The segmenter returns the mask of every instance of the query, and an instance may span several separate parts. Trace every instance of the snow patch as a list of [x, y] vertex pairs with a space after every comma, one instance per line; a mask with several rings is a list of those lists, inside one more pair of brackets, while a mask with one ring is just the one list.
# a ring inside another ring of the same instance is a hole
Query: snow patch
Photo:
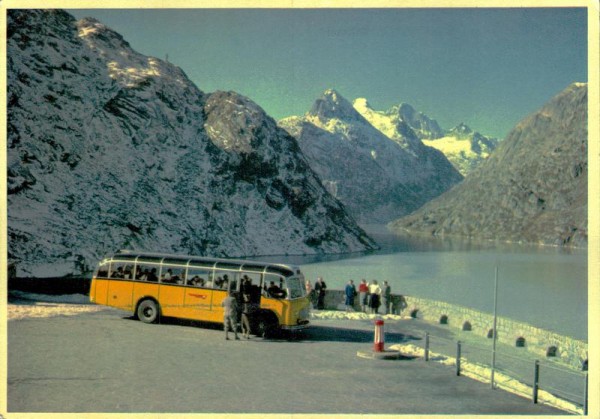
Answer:
[[[532, 392], [531, 387], [499, 371], [494, 371], [494, 378], [495, 387], [508, 392], [527, 398], [531, 398]], [[485, 365], [470, 362], [461, 356], [461, 375], [465, 376], [484, 383], [491, 383], [491, 368]], [[583, 409], [570, 402], [561, 399], [541, 389], [538, 392], [538, 402], [542, 403], [579, 415], [583, 414]], [[405, 355], [419, 357], [423, 358], [425, 354], [424, 349], [411, 344], [396, 344], [390, 346], [390, 349], [398, 351]], [[456, 366], [456, 358], [433, 352], [429, 352], [429, 361], [436, 362], [448, 366]]]
[[73, 316], [89, 312], [105, 311], [108, 307], [94, 305], [89, 302], [89, 297], [81, 294], [67, 295], [57, 295], [57, 296], [16, 291], [9, 291], [8, 316], [8, 320], [20, 320], [30, 318], [45, 318], [59, 316]]

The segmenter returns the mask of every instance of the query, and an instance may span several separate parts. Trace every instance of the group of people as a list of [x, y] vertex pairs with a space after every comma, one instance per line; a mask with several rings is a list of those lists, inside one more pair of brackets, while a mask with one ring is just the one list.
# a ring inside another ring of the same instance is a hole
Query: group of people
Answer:
[[[380, 306], [383, 310], [383, 314], [389, 314], [391, 311], [391, 287], [386, 279], [380, 287], [376, 279], [367, 284], [366, 279], [362, 279], [357, 290], [353, 280], [349, 280], [344, 289], [346, 311], [354, 311], [355, 299], [358, 295], [361, 311], [369, 313], [379, 314]], [[318, 277], [313, 291], [310, 280], [306, 280], [305, 286], [306, 293], [317, 310], [324, 310], [324, 303], [327, 287], [322, 277]]]
[[322, 277], [318, 277], [313, 291], [311, 281], [306, 279], [305, 285], [306, 295], [308, 295], [312, 305], [319, 310], [323, 310], [325, 306], [325, 298], [327, 286]]
[[391, 288], [387, 280], [383, 282], [383, 286], [379, 285], [377, 280], [373, 280], [371, 283], [367, 283], [366, 279], [362, 279], [357, 292], [357, 290], [353, 280], [349, 280], [345, 288], [345, 301], [346, 311], [354, 311], [355, 298], [358, 294], [361, 311], [370, 313], [379, 314], [379, 307], [383, 306], [384, 314], [389, 314], [391, 310]]
[[[259, 309], [259, 305], [258, 301], [260, 298], [260, 287], [253, 285], [251, 279], [245, 274], [241, 280], [240, 292], [236, 292], [232, 288], [221, 304], [224, 310], [224, 323], [225, 339], [229, 341], [229, 330], [233, 331], [235, 340], [239, 340], [238, 329], [241, 319], [241, 326], [242, 336], [248, 340], [250, 336], [252, 317], [256, 314]], [[275, 285], [272, 281], [270, 285]]]
[[379, 314], [379, 307], [383, 306], [384, 314], [390, 314], [391, 292], [391, 288], [387, 281], [383, 281], [383, 286], [379, 285], [377, 280], [367, 283], [366, 279], [362, 279], [358, 289], [360, 306], [362, 311], [365, 312]]

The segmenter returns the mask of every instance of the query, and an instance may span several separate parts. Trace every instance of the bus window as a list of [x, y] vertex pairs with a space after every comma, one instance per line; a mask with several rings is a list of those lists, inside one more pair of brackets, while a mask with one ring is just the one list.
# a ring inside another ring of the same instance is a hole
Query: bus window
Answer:
[[133, 265], [129, 262], [113, 262], [111, 265], [110, 274], [110, 278], [119, 279], [132, 279]]
[[185, 267], [163, 266], [161, 278], [161, 283], [180, 284], [184, 284], [185, 278]]
[[108, 275], [109, 269], [109, 262], [104, 262], [99, 265], [96, 275], [97, 278], [107, 278], [110, 276]]
[[278, 275], [268, 274], [265, 275], [264, 288], [263, 286], [264, 295], [271, 298], [276, 298], [281, 299], [286, 297], [287, 293], [284, 282], [283, 277]]
[[212, 288], [211, 274], [212, 272], [209, 268], [195, 267], [190, 267], [188, 270], [187, 285], [198, 287]]
[[238, 272], [222, 271], [215, 271], [214, 289], [215, 288], [226, 290], [237, 290], [237, 278]]
[[157, 271], [157, 267], [150, 265], [137, 265], [135, 276], [135, 280], [154, 282], [158, 282]]
[[299, 298], [304, 297], [306, 293], [304, 285], [303, 277], [290, 277], [285, 280], [287, 286], [287, 290], [289, 291], [290, 298], [294, 299], [295, 298]]

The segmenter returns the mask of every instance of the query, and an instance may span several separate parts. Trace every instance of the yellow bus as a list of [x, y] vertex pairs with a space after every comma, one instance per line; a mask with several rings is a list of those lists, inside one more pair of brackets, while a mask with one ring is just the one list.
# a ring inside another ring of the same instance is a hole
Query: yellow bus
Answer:
[[160, 320], [161, 316], [217, 323], [223, 323], [223, 310], [221, 303], [231, 290], [239, 299], [239, 303], [250, 303], [256, 309], [250, 317], [252, 333], [263, 336], [276, 329], [299, 330], [307, 327], [309, 323], [309, 300], [304, 287], [304, 276], [297, 266], [245, 260], [236, 260], [155, 253], [142, 253], [131, 251], [121, 251], [100, 262], [93, 276], [90, 291], [90, 302], [105, 305], [130, 312], [144, 323], [154, 323]]

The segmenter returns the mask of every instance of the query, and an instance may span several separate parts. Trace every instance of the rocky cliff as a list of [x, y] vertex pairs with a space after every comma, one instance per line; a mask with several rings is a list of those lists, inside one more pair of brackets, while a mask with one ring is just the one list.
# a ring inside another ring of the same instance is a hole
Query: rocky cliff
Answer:
[[390, 224], [390, 228], [399, 233], [416, 232], [437, 235], [455, 235], [497, 240], [518, 241], [556, 245], [587, 245], [587, 207], [588, 185], [587, 132], [587, 84], [574, 83], [551, 100], [538, 111], [524, 119], [514, 128], [491, 156], [459, 185], [412, 214]]
[[76, 20], [64, 11], [40, 10], [9, 10], [7, 41], [8, 75], [8, 234], [9, 258], [17, 263], [20, 276], [57, 276], [83, 273], [105, 254], [123, 248], [217, 256], [264, 255], [362, 251], [376, 246], [324, 187], [308, 164], [297, 143], [252, 101], [233, 92], [204, 93], [196, 87], [179, 67], [135, 52], [121, 36], [94, 19]]

